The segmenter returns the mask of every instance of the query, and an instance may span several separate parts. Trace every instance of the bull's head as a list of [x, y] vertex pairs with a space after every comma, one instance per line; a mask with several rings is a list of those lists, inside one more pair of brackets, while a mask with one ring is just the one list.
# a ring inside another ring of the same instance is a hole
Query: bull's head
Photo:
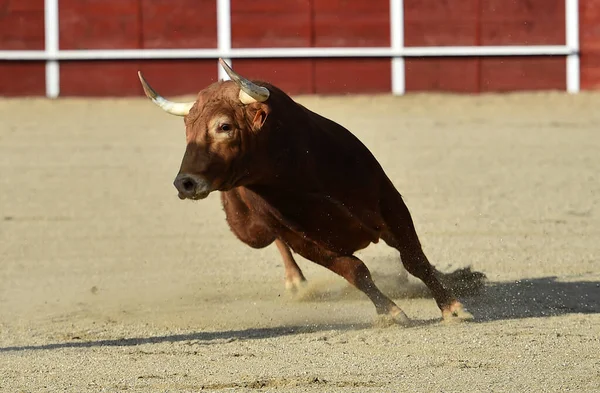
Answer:
[[199, 92], [196, 101], [185, 103], [174, 103], [159, 95], [145, 80], [139, 71], [138, 74], [146, 95], [157, 105], [168, 113], [178, 116], [183, 116], [186, 128], [186, 149], [179, 172], [174, 182], [181, 199], [204, 199], [213, 191], [218, 190], [224, 191], [243, 184], [252, 176], [251, 161], [247, 154], [250, 146], [256, 150], [259, 133], [267, 118], [269, 107], [266, 102], [270, 94], [269, 90], [242, 77], [233, 71], [223, 60], [219, 59], [220, 63], [230, 77], [232, 81], [218, 82]]

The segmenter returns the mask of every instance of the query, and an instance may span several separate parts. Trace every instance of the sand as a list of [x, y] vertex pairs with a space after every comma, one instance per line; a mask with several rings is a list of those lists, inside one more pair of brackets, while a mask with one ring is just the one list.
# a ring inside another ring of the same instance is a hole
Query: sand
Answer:
[[444, 273], [469, 266], [489, 278], [482, 293], [465, 295], [462, 300], [477, 319], [471, 323], [441, 324], [440, 313], [424, 286], [404, 272], [395, 251], [380, 243], [358, 253], [372, 271], [378, 284], [417, 322], [412, 328], [377, 326], [373, 304], [331, 272], [297, 257], [310, 284], [294, 298], [284, 290], [282, 262], [274, 245], [254, 251], [237, 240], [227, 228], [217, 193], [199, 202], [180, 201], [172, 184], [185, 148], [183, 120], [163, 113], [144, 99], [0, 99], [0, 392], [185, 392], [200, 391], [371, 392], [600, 392], [600, 93], [584, 93], [575, 96], [554, 92], [473, 96], [439, 95], [324, 97], [297, 97], [298, 101], [350, 128], [373, 152], [406, 199], [428, 258]]

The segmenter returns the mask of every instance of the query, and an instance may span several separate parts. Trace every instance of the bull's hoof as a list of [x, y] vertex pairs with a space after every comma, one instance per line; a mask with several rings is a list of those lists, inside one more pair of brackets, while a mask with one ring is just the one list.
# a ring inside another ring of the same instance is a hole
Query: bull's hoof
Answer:
[[454, 303], [442, 311], [442, 317], [444, 323], [455, 323], [474, 320], [474, 316], [464, 308], [464, 306], [459, 302], [454, 302]]
[[374, 327], [379, 328], [385, 328], [393, 326], [409, 327], [413, 325], [413, 321], [401, 310], [397, 310], [391, 313], [383, 314], [378, 314], [373, 324]]
[[293, 277], [295, 278], [286, 279], [285, 282], [285, 288], [286, 292], [292, 295], [295, 295], [302, 291], [307, 285], [307, 280], [303, 278], [297, 277]]

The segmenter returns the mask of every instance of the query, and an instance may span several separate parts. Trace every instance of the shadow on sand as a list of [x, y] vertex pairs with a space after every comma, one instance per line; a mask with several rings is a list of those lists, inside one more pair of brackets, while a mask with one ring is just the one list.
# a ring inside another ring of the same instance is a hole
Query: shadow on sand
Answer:
[[[520, 280], [516, 282], [498, 282], [477, 286], [477, 291], [468, 293], [462, 288], [457, 290], [466, 306], [476, 317], [475, 323], [514, 319], [544, 317], [580, 313], [585, 314], [600, 313], [600, 281], [557, 281], [555, 276], [535, 279]], [[50, 350], [68, 348], [83, 348], [113, 346], [135, 346], [144, 344], [169, 343], [192, 341], [200, 342], [204, 344], [219, 343], [244, 340], [272, 338], [299, 334], [331, 331], [368, 329], [374, 325], [367, 323], [359, 324], [325, 324], [260, 328], [212, 332], [204, 332], [146, 337], [85, 341], [75, 341], [41, 345], [1, 347], [0, 353], [31, 350]], [[438, 320], [416, 321], [414, 327], [435, 324]], [[428, 293], [423, 292], [422, 297], [430, 297]]]
[[579, 313], [584, 314], [600, 313], [600, 281], [558, 281], [556, 277], [545, 277], [534, 279], [528, 279], [511, 282], [488, 283], [477, 296], [465, 297], [464, 302], [468, 309], [476, 316], [477, 322], [486, 322], [500, 320], [545, 317]]
[[325, 324], [298, 326], [289, 326], [243, 329], [245, 330], [233, 330], [210, 332], [200, 332], [184, 334], [163, 335], [159, 336], [112, 339], [89, 341], [74, 341], [49, 344], [22, 346], [0, 347], [0, 353], [31, 350], [48, 350], [72, 348], [111, 347], [111, 346], [120, 347], [134, 346], [146, 344], [171, 343], [191, 341], [203, 344], [209, 344], [212, 342], [220, 344], [240, 340], [262, 339], [309, 333], [346, 330], [356, 330], [365, 329], [373, 325], [370, 324], [361, 323], [363, 324]]

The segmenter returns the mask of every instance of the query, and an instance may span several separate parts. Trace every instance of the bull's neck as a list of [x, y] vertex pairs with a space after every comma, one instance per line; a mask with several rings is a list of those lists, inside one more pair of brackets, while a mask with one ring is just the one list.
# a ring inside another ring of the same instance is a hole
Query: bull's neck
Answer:
[[[315, 159], [314, 154], [318, 147], [314, 145], [319, 138], [319, 126], [314, 118], [314, 114], [285, 95], [281, 95], [272, 105], [273, 112], [267, 119], [265, 132], [258, 144], [261, 147], [257, 159], [253, 161], [253, 173], [260, 174], [251, 185], [273, 188], [280, 190], [305, 190], [313, 188], [313, 184], [318, 176], [315, 172]], [[284, 113], [285, 117], [274, 115], [276, 113]]]
[[260, 164], [260, 168], [255, 168], [255, 173], [261, 174], [252, 185], [291, 191], [312, 188], [312, 183], [316, 180], [313, 171], [314, 166], [312, 160], [311, 149], [306, 138], [300, 138], [292, 132], [285, 134], [282, 129], [281, 134], [271, 140], [270, 145], [264, 156], [264, 161]]

